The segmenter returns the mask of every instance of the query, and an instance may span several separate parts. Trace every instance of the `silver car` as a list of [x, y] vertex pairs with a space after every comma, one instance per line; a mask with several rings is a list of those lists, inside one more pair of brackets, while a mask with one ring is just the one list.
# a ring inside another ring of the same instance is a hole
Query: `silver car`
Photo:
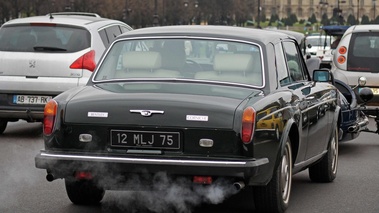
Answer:
[[[367, 105], [378, 106], [379, 104], [379, 25], [357, 25], [355, 26], [351, 26], [344, 34], [341, 39], [337, 48], [333, 53], [333, 65], [332, 69], [335, 79], [341, 80], [355, 89], [356, 94], [358, 94], [360, 87], [356, 87], [358, 80], [361, 76], [365, 77], [367, 80], [366, 86], [372, 89], [374, 97]], [[359, 97], [359, 95], [357, 95], [358, 102], [362, 102]]]
[[4, 132], [8, 122], [21, 119], [31, 122], [40, 121], [44, 118], [43, 110], [46, 102], [62, 92], [74, 87], [86, 84], [102, 54], [115, 37], [125, 32], [132, 30], [130, 26], [120, 21], [102, 18], [96, 14], [84, 13], [53, 13], [45, 16], [39, 16], [15, 19], [7, 22], [0, 29], [0, 135]]

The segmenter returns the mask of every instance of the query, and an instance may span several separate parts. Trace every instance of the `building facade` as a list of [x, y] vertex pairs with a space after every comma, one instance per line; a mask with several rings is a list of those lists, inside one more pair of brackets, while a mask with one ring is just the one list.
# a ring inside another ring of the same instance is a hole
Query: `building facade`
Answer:
[[333, 11], [339, 8], [342, 16], [346, 19], [349, 15], [353, 15], [356, 19], [358, 16], [360, 21], [363, 15], [369, 16], [370, 21], [374, 19], [379, 15], [376, 6], [376, 0], [256, 0], [260, 1], [261, 11], [269, 17], [273, 14], [278, 15], [280, 19], [287, 17], [292, 13], [296, 15], [300, 19], [307, 19], [314, 14], [319, 21], [325, 12], [329, 17], [333, 17]]

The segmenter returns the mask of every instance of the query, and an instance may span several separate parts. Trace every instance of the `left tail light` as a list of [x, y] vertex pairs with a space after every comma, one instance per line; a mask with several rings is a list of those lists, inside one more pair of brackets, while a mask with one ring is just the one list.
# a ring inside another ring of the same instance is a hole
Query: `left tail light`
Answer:
[[345, 46], [341, 46], [338, 50], [339, 55], [340, 54], [337, 59], [337, 62], [340, 64], [344, 64], [346, 61], [346, 55], [345, 55], [347, 52], [347, 48]]
[[73, 62], [70, 66], [71, 69], [86, 69], [90, 71], [94, 71], [94, 70], [96, 66], [95, 57], [95, 52], [96, 51], [92, 50], [83, 55]]
[[254, 131], [254, 127], [256, 115], [256, 111], [252, 107], [248, 107], [244, 110], [242, 118], [242, 123], [241, 138], [243, 143], [247, 144], [251, 142], [253, 135]]
[[56, 118], [58, 104], [57, 103], [55, 100], [51, 99], [45, 106], [44, 111], [43, 130], [43, 131], [45, 135], [49, 135], [52, 133], [55, 122], [55, 118]]

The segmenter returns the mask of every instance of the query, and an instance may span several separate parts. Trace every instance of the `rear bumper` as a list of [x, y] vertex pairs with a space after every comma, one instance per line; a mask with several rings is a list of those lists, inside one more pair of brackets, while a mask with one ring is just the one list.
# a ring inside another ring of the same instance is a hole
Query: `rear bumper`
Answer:
[[257, 159], [252, 158], [246, 159], [228, 159], [214, 158], [210, 159], [190, 158], [179, 157], [177, 158], [166, 158], [154, 156], [144, 157], [136, 157], [138, 156], [127, 157], [103, 155], [94, 155], [44, 151], [43, 149], [35, 158], [35, 167], [42, 169], [46, 169], [49, 173], [53, 174], [55, 178], [64, 178], [72, 175], [74, 171], [88, 170], [107, 175], [115, 172], [120, 174], [129, 173], [134, 173], [144, 171], [150, 173], [165, 172], [171, 175], [194, 175], [215, 176], [241, 178], [250, 178], [259, 174], [261, 167], [268, 165], [269, 161], [267, 158]]
[[41, 121], [43, 118], [43, 110], [44, 106], [41, 106], [41, 109], [29, 108], [16, 110], [0, 109], [0, 119], [9, 120], [16, 120], [21, 119], [29, 121]]

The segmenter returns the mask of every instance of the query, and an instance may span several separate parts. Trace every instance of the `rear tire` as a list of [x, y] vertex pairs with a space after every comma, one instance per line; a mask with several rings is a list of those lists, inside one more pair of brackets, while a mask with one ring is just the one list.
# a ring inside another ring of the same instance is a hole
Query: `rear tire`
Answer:
[[67, 194], [72, 203], [79, 205], [98, 205], [103, 198], [105, 193], [105, 190], [100, 188], [96, 186], [92, 180], [69, 180], [65, 179], [65, 183], [66, 189]]
[[319, 162], [309, 168], [309, 175], [310, 179], [314, 182], [331, 182], [336, 178], [338, 163], [338, 128], [335, 128], [332, 138], [329, 143], [327, 152]]
[[288, 207], [291, 189], [292, 183], [292, 152], [290, 140], [288, 139], [285, 145], [284, 152], [281, 159], [280, 163], [274, 172], [273, 176], [270, 182], [265, 186], [256, 186], [253, 188], [255, 209], [259, 212], [276, 212], [280, 213], [284, 212]]
[[4, 120], [0, 120], [0, 134], [4, 134], [3, 133], [5, 130], [7, 126], [8, 121]]

